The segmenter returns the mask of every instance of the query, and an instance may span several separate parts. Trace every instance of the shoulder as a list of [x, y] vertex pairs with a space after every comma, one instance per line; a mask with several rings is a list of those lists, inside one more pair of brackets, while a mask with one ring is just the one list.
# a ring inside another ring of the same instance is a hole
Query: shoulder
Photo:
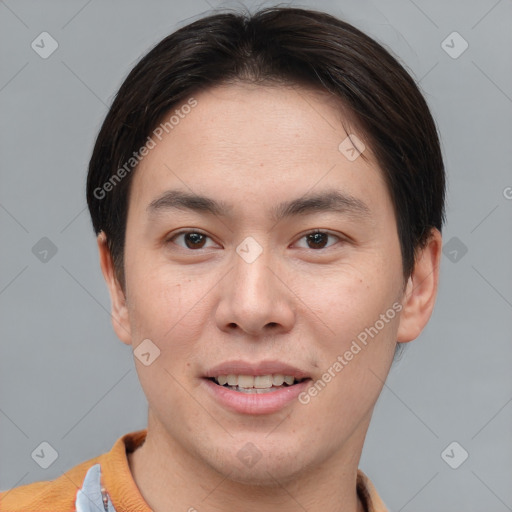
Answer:
[[[131, 452], [143, 443], [147, 433], [147, 429], [128, 433], [117, 439], [110, 451], [80, 463], [54, 480], [36, 482], [16, 487], [0, 493], [0, 512], [73, 512], [82, 505], [84, 500], [101, 503], [101, 479], [103, 474], [105, 487], [111, 490], [121, 502], [127, 492], [133, 497], [138, 491], [132, 479], [126, 453]], [[141, 504], [143, 498], [139, 497]]]
[[75, 503], [77, 494], [81, 487], [88, 470], [96, 463], [101, 462], [103, 454], [79, 464], [60, 476], [54, 480], [36, 482], [29, 484], [20, 486], [0, 493], [0, 510], [3, 512], [73, 512], [75, 509]]

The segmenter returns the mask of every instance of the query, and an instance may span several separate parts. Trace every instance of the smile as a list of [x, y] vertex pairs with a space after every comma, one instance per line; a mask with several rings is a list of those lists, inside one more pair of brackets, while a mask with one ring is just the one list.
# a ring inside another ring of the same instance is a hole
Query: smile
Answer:
[[274, 392], [280, 389], [292, 386], [300, 382], [305, 379], [297, 379], [292, 376], [277, 374], [259, 375], [255, 376], [251, 375], [237, 375], [232, 374], [228, 375], [220, 375], [217, 377], [212, 377], [210, 380], [227, 389], [248, 394], [260, 394]]
[[[300, 393], [304, 392], [312, 381], [311, 378], [294, 379], [290, 385], [284, 380], [285, 376], [272, 375], [272, 385], [268, 385], [270, 381], [269, 375], [264, 375], [266, 387], [255, 387], [263, 384], [256, 380], [256, 376], [230, 374], [225, 376], [201, 378], [203, 388], [206, 394], [212, 398], [215, 404], [229, 411], [244, 415], [259, 415], [276, 413], [288, 406], [292, 406], [294, 402], [299, 403], [297, 399]], [[280, 385], [274, 387], [274, 377], [276, 377], [276, 383], [283, 381]], [[251, 386], [248, 385], [251, 378], [253, 382]], [[229, 382], [237, 382], [231, 386]], [[224, 384], [219, 384], [225, 380]]]

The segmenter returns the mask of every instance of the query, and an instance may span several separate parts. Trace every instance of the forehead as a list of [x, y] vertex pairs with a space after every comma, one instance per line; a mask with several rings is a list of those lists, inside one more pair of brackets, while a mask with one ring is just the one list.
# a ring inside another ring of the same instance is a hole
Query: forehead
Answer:
[[375, 195], [387, 193], [382, 175], [368, 146], [364, 150], [364, 157], [349, 159], [344, 152], [348, 144], [359, 144], [363, 136], [358, 131], [354, 140], [353, 123], [343, 115], [338, 104], [324, 93], [300, 87], [233, 84], [211, 88], [194, 95], [195, 107], [180, 112], [180, 106], [174, 107], [168, 117], [174, 113], [174, 123], [164, 131], [160, 141], [154, 137], [155, 146], [140, 163], [133, 178], [130, 203], [137, 202], [148, 204], [159, 194], [176, 185], [197, 194], [222, 196], [231, 203], [250, 200], [247, 196], [262, 195], [262, 199], [275, 200], [284, 191], [304, 193], [317, 187], [337, 187], [352, 195]]

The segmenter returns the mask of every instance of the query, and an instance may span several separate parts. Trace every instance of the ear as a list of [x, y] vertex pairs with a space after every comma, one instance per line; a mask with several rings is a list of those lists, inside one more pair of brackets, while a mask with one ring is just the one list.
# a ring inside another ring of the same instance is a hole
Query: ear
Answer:
[[127, 345], [131, 345], [132, 341], [130, 324], [128, 311], [124, 292], [116, 277], [112, 257], [107, 244], [107, 239], [105, 234], [102, 230], [98, 235], [97, 240], [101, 269], [109, 291], [111, 300], [111, 315], [113, 328], [120, 340]]
[[427, 245], [416, 253], [414, 269], [408, 280], [402, 301], [403, 309], [400, 315], [400, 321], [397, 336], [397, 341], [402, 343], [411, 341], [417, 338], [426, 325], [431, 316], [437, 294], [442, 243], [442, 239], [439, 230], [433, 228]]

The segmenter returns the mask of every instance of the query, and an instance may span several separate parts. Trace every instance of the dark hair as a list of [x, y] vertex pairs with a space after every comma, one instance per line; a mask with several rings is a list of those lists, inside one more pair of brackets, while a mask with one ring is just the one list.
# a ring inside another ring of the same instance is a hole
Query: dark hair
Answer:
[[445, 177], [443, 161], [436, 127], [426, 102], [414, 81], [398, 61], [378, 43], [351, 25], [323, 12], [288, 7], [270, 7], [255, 13], [221, 13], [202, 18], [181, 28], [158, 43], [131, 71], [120, 88], [99, 132], [90, 162], [87, 183], [87, 201], [95, 233], [105, 232], [119, 282], [124, 289], [124, 246], [131, 180], [140, 156], [138, 152], [149, 140], [149, 136], [171, 110], [204, 88], [240, 81], [265, 84], [303, 85], [331, 94], [360, 131], [359, 135], [373, 152], [384, 175], [394, 207], [401, 250], [404, 280], [410, 275], [414, 267], [416, 249], [426, 245], [433, 227], [441, 230], [444, 218]]

